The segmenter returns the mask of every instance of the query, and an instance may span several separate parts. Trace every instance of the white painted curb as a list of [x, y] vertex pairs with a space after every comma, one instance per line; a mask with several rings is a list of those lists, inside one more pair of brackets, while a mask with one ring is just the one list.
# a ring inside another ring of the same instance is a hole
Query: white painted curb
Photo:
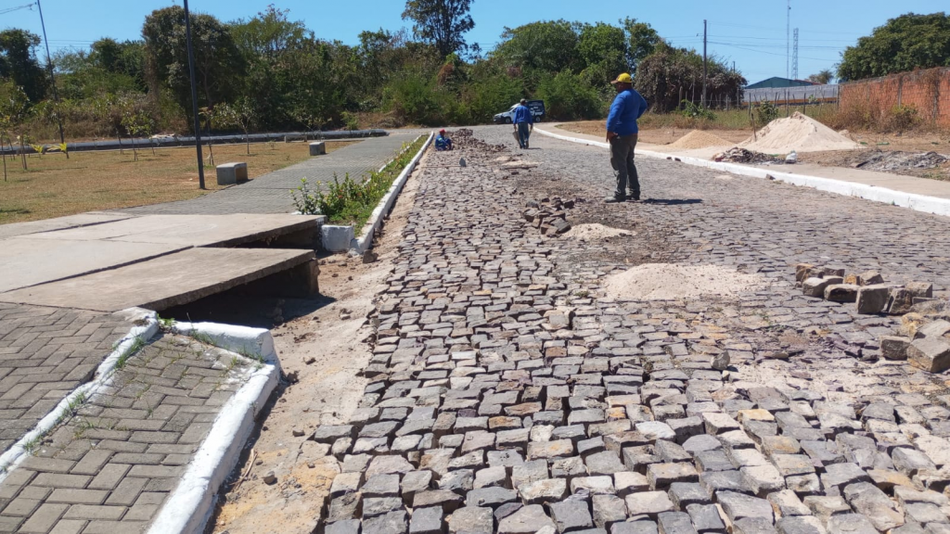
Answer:
[[357, 253], [362, 253], [371, 248], [376, 230], [381, 226], [384, 217], [388, 214], [409, 177], [434, 138], [434, 133], [430, 132], [429, 137], [414, 157], [395, 180], [390, 189], [374, 210], [369, 220], [364, 226], [360, 237], [352, 239], [351, 246]]
[[210, 341], [218, 347], [263, 361], [261, 367], [252, 373], [245, 384], [222, 407], [211, 428], [178, 484], [164, 504], [148, 530], [148, 534], [201, 533], [212, 514], [218, 490], [239, 459], [241, 451], [254, 428], [255, 420], [279, 381], [280, 365], [271, 334], [268, 330], [211, 323], [176, 323], [171, 327], [174, 333], [200, 337], [202, 341]]
[[35, 427], [0, 456], [0, 483], [2, 483], [11, 471], [28, 456], [26, 444], [42, 438], [61, 421], [62, 416], [71, 411], [71, 405], [75, 402], [87, 399], [111, 385], [116, 366], [120, 358], [135, 345], [137, 339], [149, 340], [159, 332], [158, 315], [154, 312], [138, 308], [130, 308], [121, 312], [131, 321], [142, 322], [142, 325], [133, 327], [129, 332], [117, 342], [113, 350], [99, 365], [92, 381], [79, 386], [58, 403], [56, 407], [40, 420]]
[[[786, 172], [781, 172], [733, 163], [716, 162], [693, 157], [687, 157], [644, 150], [637, 150], [638, 155], [660, 159], [670, 159], [691, 165], [746, 176], [760, 178], [773, 178], [780, 181], [842, 195], [862, 198], [867, 200], [899, 206], [922, 212], [945, 216], [950, 216], [950, 200], [894, 190], [870, 185]], [[540, 128], [535, 129], [541, 134], [566, 141], [609, 149], [609, 143], [589, 140], [554, 133]]]

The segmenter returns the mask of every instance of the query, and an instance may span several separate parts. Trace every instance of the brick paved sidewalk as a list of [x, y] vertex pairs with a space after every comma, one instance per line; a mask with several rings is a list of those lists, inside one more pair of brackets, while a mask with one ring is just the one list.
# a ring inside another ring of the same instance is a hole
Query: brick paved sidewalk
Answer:
[[[341, 181], [347, 173], [354, 178], [372, 170], [377, 170], [390, 160], [403, 144], [412, 141], [417, 136], [411, 133], [398, 132], [385, 137], [367, 139], [332, 152], [259, 177], [247, 183], [235, 186], [190, 200], [131, 208], [124, 212], [136, 214], [223, 214], [246, 213], [289, 213], [295, 211], [290, 191], [299, 187], [303, 177], [315, 188], [318, 181], [331, 181], [336, 174]], [[206, 180], [216, 180], [213, 168], [206, 168]], [[300, 150], [307, 150], [306, 145], [301, 145]]]
[[[849, 306], [806, 299], [793, 287], [795, 261], [847, 264], [850, 271], [876, 267], [893, 279], [925, 279], [947, 288], [950, 225], [941, 219], [779, 184], [716, 175], [655, 161], [641, 167], [644, 193], [654, 202], [605, 206], [598, 201], [610, 188], [606, 154], [581, 147], [569, 148], [540, 140], [521, 157], [542, 164], [534, 170], [502, 171], [484, 147], [430, 155], [393, 272], [379, 306], [374, 357], [364, 373], [372, 380], [350, 424], [320, 427], [313, 435], [340, 463], [323, 519], [327, 533], [568, 532], [631, 534], [718, 532], [767, 533], [936, 533], [950, 530], [946, 489], [950, 484], [950, 396], [941, 379], [898, 363], [861, 361], [847, 351], [873, 359], [880, 354], [876, 336], [896, 326], [896, 317], [858, 317]], [[660, 302], [606, 299], [600, 286], [604, 276], [651, 260], [725, 265], [764, 276], [772, 285], [731, 298], [699, 298]], [[606, 243], [545, 238], [521, 216], [526, 201], [552, 195], [588, 198], [569, 218], [629, 228], [638, 234]], [[499, 130], [485, 128], [478, 133], [492, 142], [511, 144]], [[729, 351], [732, 369], [713, 368], [713, 358]], [[764, 358], [784, 349], [796, 355], [789, 361]], [[465, 169], [448, 165], [462, 154], [470, 163]], [[831, 333], [841, 337], [841, 345], [824, 342]]]
[[0, 303], [0, 455], [31, 429], [69, 393], [79, 385], [90, 380], [98, 365], [111, 351], [114, 343], [129, 332], [133, 325], [116, 316], [85, 311]]
[[256, 364], [252, 360], [175, 335], [163, 335], [133, 356], [117, 371], [111, 388], [87, 400], [77, 408], [75, 416], [51, 432], [43, 442], [36, 444], [31, 456], [10, 473], [0, 487], [0, 532], [41, 532], [110, 533], [142, 532], [154, 517], [205, 437], [221, 407], [243, 383]]

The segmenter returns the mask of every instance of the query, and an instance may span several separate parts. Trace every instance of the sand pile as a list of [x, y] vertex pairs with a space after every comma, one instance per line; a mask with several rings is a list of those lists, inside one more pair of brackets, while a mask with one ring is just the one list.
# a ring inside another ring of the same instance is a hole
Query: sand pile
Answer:
[[746, 140], [738, 146], [754, 151], [775, 154], [786, 154], [793, 151], [802, 152], [861, 149], [861, 145], [813, 119], [798, 112], [787, 118], [776, 119], [757, 132], [757, 136]]
[[694, 130], [667, 146], [671, 148], [694, 149], [705, 148], [715, 146], [731, 146], [734, 144], [713, 134], [698, 130]]
[[584, 241], [590, 241], [594, 242], [618, 236], [623, 236], [634, 235], [634, 233], [626, 230], [618, 229], [609, 227], [595, 223], [590, 224], [582, 224], [574, 226], [567, 232], [563, 236]]
[[617, 299], [655, 300], [670, 300], [711, 295], [722, 296], [729, 296], [763, 286], [766, 282], [760, 275], [740, 273], [733, 269], [717, 266], [690, 266], [670, 264], [644, 264], [607, 278], [603, 284], [608, 296]]

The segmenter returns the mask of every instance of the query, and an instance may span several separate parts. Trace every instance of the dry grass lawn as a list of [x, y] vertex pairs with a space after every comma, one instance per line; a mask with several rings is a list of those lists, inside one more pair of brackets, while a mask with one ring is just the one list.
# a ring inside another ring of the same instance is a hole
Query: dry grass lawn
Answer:
[[[76, 214], [88, 211], [116, 209], [188, 199], [222, 188], [216, 184], [215, 171], [208, 163], [208, 148], [204, 147], [206, 191], [199, 190], [195, 147], [157, 149], [154, 156], [150, 150], [138, 150], [138, 161], [133, 161], [132, 150], [118, 151], [73, 152], [68, 159], [60, 153], [27, 156], [28, 170], [23, 171], [19, 158], [6, 158], [7, 181], [0, 181], [0, 224], [37, 220]], [[249, 175], [251, 179], [310, 158], [306, 142], [253, 144], [249, 156], [243, 143], [213, 146], [215, 162], [243, 161], [248, 163]], [[354, 142], [326, 142], [328, 153]]]

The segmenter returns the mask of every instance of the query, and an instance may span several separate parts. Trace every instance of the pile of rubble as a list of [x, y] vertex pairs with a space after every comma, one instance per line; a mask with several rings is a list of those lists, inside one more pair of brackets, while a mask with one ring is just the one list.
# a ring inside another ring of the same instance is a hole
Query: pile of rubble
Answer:
[[506, 151], [506, 146], [499, 144], [489, 144], [475, 137], [472, 129], [462, 128], [453, 132], [448, 132], [456, 149], [464, 148], [491, 153], [496, 153]]
[[933, 283], [913, 282], [903, 285], [886, 283], [879, 273], [871, 271], [860, 274], [845, 274], [845, 268], [797, 264], [796, 269], [796, 281], [800, 283], [805, 296], [821, 298], [829, 301], [843, 303], [856, 303], [858, 314], [877, 314], [902, 315], [912, 311], [913, 305], [933, 301]]
[[543, 198], [539, 201], [528, 201], [523, 212], [524, 219], [540, 230], [543, 235], [552, 236], [563, 234], [571, 229], [571, 225], [566, 219], [566, 210], [573, 209], [575, 205], [575, 200], [563, 200], [558, 197], [552, 198]]
[[[834, 267], [818, 267], [808, 264], [798, 264], [796, 268], [796, 277], [805, 295], [842, 303], [855, 303], [859, 314], [877, 314], [902, 315], [902, 323], [897, 336], [885, 335], [880, 338], [881, 355], [888, 360], [907, 360], [911, 365], [932, 373], [942, 372], [950, 368], [950, 315], [940, 313], [941, 306], [933, 306], [938, 300], [933, 298], [933, 284], [924, 282], [913, 282], [902, 285], [886, 283], [879, 273], [871, 271], [856, 275], [845, 275], [845, 269]], [[928, 306], [932, 309], [931, 313], [918, 313]]]
[[737, 147], [735, 147], [725, 151], [714, 155], [713, 160], [717, 162], [748, 163], [760, 163], [775, 164], [784, 163], [784, 158], [782, 158]]
[[852, 166], [864, 170], [891, 172], [909, 169], [933, 169], [947, 163], [950, 159], [933, 151], [924, 153], [893, 151], [886, 152], [878, 150], [873, 152], [862, 154]]

